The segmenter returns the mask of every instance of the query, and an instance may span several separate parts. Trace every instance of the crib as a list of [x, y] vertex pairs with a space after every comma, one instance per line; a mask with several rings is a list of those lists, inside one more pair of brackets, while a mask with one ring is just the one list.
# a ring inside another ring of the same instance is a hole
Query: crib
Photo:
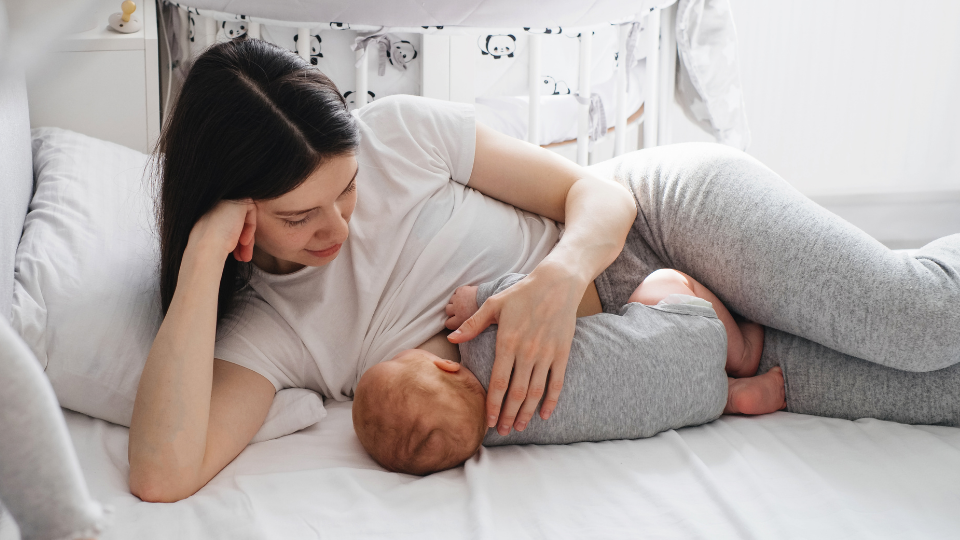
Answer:
[[[319, 66], [342, 88], [351, 107], [363, 108], [374, 95], [371, 91], [371, 72], [383, 74], [385, 62], [407, 69], [413, 59], [419, 60], [419, 73], [411, 69], [414, 81], [388, 93], [413, 93], [432, 98], [477, 104], [479, 120], [509, 134], [552, 149], [585, 166], [640, 147], [646, 148], [670, 142], [670, 128], [665, 111], [674, 97], [677, 66], [676, 0], [633, 2], [607, 0], [577, 19], [563, 16], [544, 16], [542, 8], [535, 11], [505, 4], [511, 11], [496, 13], [502, 2], [481, 2], [491, 12], [474, 25], [464, 24], [456, 2], [441, 16], [425, 16], [420, 20], [431, 25], [413, 25], [411, 16], [372, 18], [355, 9], [353, 13], [337, 13], [338, 21], [272, 19], [270, 4], [195, 0], [190, 3], [171, 3], [165, 24], [181, 56], [167, 66], [189, 66], [190, 59], [209, 45], [245, 34], [288, 46], [307, 61]], [[478, 46], [482, 55], [498, 66], [522, 53], [526, 62], [525, 94], [497, 100], [476, 96], [478, 70], [475, 58]], [[544, 74], [544, 57], [555, 53], [557, 42], [569, 51], [569, 42], [575, 39], [576, 91]], [[594, 47], [596, 34], [603, 34], [613, 68], [597, 70]], [[575, 117], [574, 137], [559, 136], [556, 120]], [[613, 72], [601, 96], [597, 91], [597, 72]], [[553, 128], [552, 136], [543, 134], [544, 117]], [[389, 49], [391, 41], [383, 36], [394, 36], [395, 51]], [[461, 24], [441, 24], [459, 17]], [[345, 63], [352, 64], [352, 74], [342, 68]], [[296, 13], [304, 18], [315, 13]]]

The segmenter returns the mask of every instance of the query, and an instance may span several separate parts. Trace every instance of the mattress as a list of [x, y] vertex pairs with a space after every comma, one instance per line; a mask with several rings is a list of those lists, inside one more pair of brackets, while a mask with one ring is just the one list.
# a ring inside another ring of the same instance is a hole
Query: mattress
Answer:
[[329, 404], [329, 416], [318, 425], [279, 439], [250, 445], [212, 481], [191, 498], [172, 504], [143, 503], [128, 493], [127, 429], [64, 410], [92, 495], [115, 508], [114, 523], [103, 539], [221, 539], [412, 538], [422, 539], [487, 538], [810, 538], [958, 538], [960, 527], [960, 429], [934, 426], [910, 426], [875, 420], [847, 421], [784, 413], [752, 418], [727, 416], [703, 426], [666, 432], [650, 439], [552, 446], [523, 446], [483, 449], [463, 467], [422, 478], [385, 472], [364, 453], [352, 429], [350, 402]]

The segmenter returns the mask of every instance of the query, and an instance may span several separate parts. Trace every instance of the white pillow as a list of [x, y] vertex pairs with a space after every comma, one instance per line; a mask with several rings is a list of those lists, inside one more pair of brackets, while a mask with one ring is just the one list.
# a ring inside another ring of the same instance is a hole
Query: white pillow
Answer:
[[[161, 320], [157, 277], [159, 248], [155, 228], [153, 189], [145, 174], [148, 156], [125, 147], [57, 128], [40, 128], [32, 131], [35, 187], [17, 253], [12, 318], [12, 324], [28, 344], [47, 373], [62, 407], [129, 427], [140, 374]], [[312, 400], [299, 391], [289, 399], [280, 397], [281, 391], [257, 437], [261, 440], [278, 437], [314, 424], [325, 415], [319, 395], [311, 392]]]
[[276, 395], [263, 425], [251, 441], [251, 444], [274, 439], [298, 431], [317, 423], [327, 415], [320, 397], [316, 392], [310, 390], [297, 388], [289, 388], [279, 391]]

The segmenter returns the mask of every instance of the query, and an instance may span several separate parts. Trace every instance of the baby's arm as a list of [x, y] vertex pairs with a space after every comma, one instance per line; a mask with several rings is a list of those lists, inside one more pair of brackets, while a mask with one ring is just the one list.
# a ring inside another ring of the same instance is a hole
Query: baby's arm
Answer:
[[480, 309], [476, 299], [478, 286], [462, 286], [456, 289], [449, 302], [446, 307], [445, 311], [448, 318], [444, 326], [450, 330], [454, 330], [460, 327], [463, 323]]
[[660, 269], [650, 274], [630, 296], [629, 301], [653, 306], [671, 294], [681, 294], [698, 297], [711, 303], [715, 312], [725, 328], [728, 339], [728, 350], [726, 370], [729, 375], [736, 377], [749, 377], [756, 373], [762, 351], [764, 330], [761, 325], [751, 322], [737, 323], [731, 314], [714, 294], [700, 283], [684, 273], [670, 269]]
[[462, 286], [456, 289], [450, 301], [446, 307], [446, 314], [448, 318], [444, 326], [451, 330], [455, 330], [478, 311], [479, 307], [490, 297], [510, 287], [525, 278], [526, 274], [518, 274], [508, 273], [492, 281], [484, 283], [478, 286]]

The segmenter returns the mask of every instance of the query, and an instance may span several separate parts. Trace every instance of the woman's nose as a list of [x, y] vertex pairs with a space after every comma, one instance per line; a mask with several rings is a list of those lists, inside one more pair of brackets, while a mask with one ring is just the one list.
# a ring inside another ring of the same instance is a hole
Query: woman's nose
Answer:
[[320, 226], [315, 233], [316, 238], [326, 242], [335, 241], [339, 242], [344, 240], [348, 234], [348, 223], [340, 213], [332, 213]]

